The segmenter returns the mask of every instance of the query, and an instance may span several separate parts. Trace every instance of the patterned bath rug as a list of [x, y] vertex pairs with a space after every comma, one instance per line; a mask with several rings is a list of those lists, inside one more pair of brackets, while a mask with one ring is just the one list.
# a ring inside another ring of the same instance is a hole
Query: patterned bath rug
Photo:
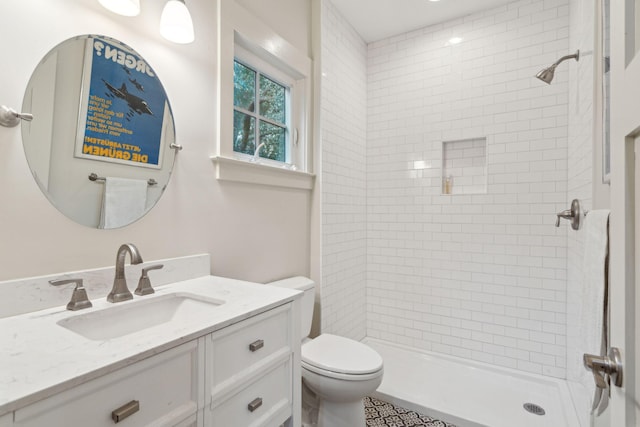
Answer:
[[365, 397], [364, 399], [366, 422], [366, 427], [457, 427], [452, 424], [429, 417], [394, 405], [371, 397]]

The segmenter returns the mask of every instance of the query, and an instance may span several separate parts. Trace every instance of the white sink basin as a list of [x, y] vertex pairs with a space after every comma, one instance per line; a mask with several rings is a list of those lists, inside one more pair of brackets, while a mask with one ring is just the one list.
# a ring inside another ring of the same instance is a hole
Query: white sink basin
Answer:
[[91, 340], [107, 340], [124, 336], [170, 322], [177, 322], [189, 320], [211, 312], [216, 307], [224, 303], [224, 301], [211, 298], [207, 298], [187, 293], [173, 293], [167, 295], [147, 297], [124, 303], [117, 303], [110, 307], [77, 315], [57, 321], [58, 325]]

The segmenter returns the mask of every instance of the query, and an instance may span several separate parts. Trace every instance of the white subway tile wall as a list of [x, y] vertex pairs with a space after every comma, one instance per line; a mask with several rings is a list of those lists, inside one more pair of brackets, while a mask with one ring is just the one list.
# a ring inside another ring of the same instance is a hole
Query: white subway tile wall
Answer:
[[322, 332], [333, 333], [359, 340], [366, 336], [366, 184], [367, 88], [367, 49], [364, 41], [328, 0], [324, 1], [322, 9], [322, 178], [322, 242], [321, 324]]
[[[552, 85], [543, 84], [532, 76], [569, 52], [569, 0], [520, 0], [501, 7], [368, 44], [366, 204], [367, 210], [367, 335], [406, 345], [561, 378], [565, 376], [567, 353], [567, 227], [555, 228], [555, 213], [567, 208], [568, 67], [575, 66], [572, 62], [558, 69]], [[486, 136], [486, 194], [442, 195], [442, 142], [470, 139]], [[349, 209], [357, 199], [350, 192], [349, 180], [345, 178], [333, 200], [342, 208], [341, 219], [356, 218]], [[334, 106], [329, 107], [353, 118], [354, 111]], [[464, 38], [460, 45], [447, 44], [453, 35]], [[358, 162], [348, 164], [350, 173], [362, 170]], [[331, 169], [336, 161], [328, 159], [323, 163]], [[343, 146], [340, 154], [346, 157], [350, 151]], [[345, 223], [326, 215], [341, 226]]]

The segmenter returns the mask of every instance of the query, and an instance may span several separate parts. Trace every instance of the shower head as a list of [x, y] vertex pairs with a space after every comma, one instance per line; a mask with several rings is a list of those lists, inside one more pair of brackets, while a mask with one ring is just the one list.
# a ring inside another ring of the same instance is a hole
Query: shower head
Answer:
[[537, 78], [546, 83], [550, 84], [554, 77], [555, 70], [558, 65], [562, 62], [569, 59], [575, 59], [577, 62], [579, 59], [579, 49], [575, 54], [569, 55], [564, 56], [557, 61], [549, 67], [542, 70], [536, 74], [536, 78]]
[[556, 66], [554, 65], [550, 67], [542, 70], [536, 74], [536, 77], [544, 82], [548, 84], [550, 84], [554, 77], [554, 74]]

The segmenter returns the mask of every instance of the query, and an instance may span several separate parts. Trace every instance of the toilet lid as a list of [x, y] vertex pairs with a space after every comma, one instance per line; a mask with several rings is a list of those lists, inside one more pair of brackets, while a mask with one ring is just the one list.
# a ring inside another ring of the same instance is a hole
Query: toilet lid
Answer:
[[382, 357], [375, 351], [371, 348], [362, 343], [346, 338], [329, 334], [322, 334], [303, 345], [301, 351], [301, 358], [304, 363], [320, 369], [333, 372], [357, 375], [360, 374], [369, 374], [381, 370], [383, 365]]

